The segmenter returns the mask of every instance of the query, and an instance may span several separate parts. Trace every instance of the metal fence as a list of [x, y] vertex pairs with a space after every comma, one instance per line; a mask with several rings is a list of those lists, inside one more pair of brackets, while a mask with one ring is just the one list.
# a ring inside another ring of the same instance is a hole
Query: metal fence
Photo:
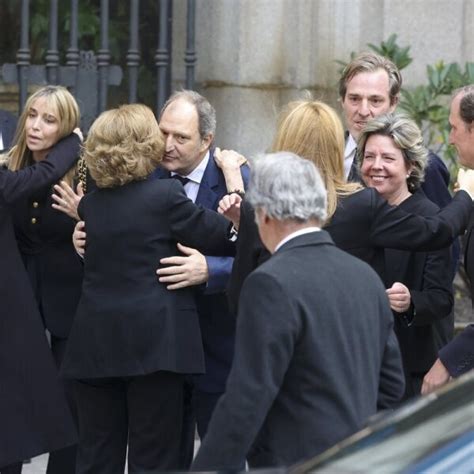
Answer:
[[[96, 51], [81, 50], [79, 43], [78, 20], [79, 0], [70, 0], [70, 25], [69, 44], [65, 52], [65, 64], [60, 64], [60, 52], [58, 42], [58, 0], [49, 0], [49, 24], [48, 45], [43, 64], [31, 64], [30, 33], [30, 0], [21, 0], [21, 30], [19, 47], [17, 51], [15, 64], [4, 64], [2, 68], [3, 82], [19, 84], [19, 111], [21, 111], [27, 97], [29, 85], [59, 84], [67, 87], [75, 96], [81, 108], [82, 127], [86, 130], [97, 115], [107, 108], [109, 87], [122, 83], [123, 71], [121, 67], [111, 64], [111, 54], [109, 46], [109, 0], [100, 0], [100, 48]], [[154, 60], [155, 73], [153, 78], [156, 89], [156, 112], [158, 113], [171, 91], [171, 62], [172, 38], [173, 0], [157, 0], [157, 18], [149, 18], [149, 22], [155, 22], [157, 26], [156, 49]], [[139, 22], [140, 0], [130, 0], [128, 4], [129, 8], [129, 47], [125, 54], [125, 72], [128, 76], [128, 102], [136, 102], [139, 83], [139, 69], [141, 61]], [[186, 88], [193, 89], [196, 63], [195, 38], [195, 0], [187, 0], [186, 21], [186, 48], [184, 60], [186, 68]]]

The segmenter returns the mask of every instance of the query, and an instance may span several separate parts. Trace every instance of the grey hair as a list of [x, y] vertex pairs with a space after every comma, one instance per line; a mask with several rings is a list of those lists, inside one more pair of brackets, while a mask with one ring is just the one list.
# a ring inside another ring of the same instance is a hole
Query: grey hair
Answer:
[[215, 137], [216, 127], [216, 112], [214, 108], [206, 98], [197, 92], [195, 91], [183, 89], [184, 90], [176, 91], [171, 95], [162, 108], [160, 114], [160, 119], [166, 108], [173, 102], [177, 100], [182, 99], [195, 106], [198, 116], [198, 126], [201, 139], [208, 137], [211, 133]]
[[327, 205], [326, 190], [323, 181], [317, 168], [311, 161], [301, 158], [293, 153], [284, 151], [276, 153], [260, 155], [252, 160], [250, 183], [247, 199], [254, 208], [263, 210], [269, 217], [279, 220], [295, 220], [299, 222], [305, 222], [312, 218], [316, 219], [322, 223], [326, 220], [327, 213], [326, 209]]
[[396, 65], [389, 59], [373, 52], [363, 52], [348, 63], [343, 71], [339, 81], [339, 95], [342, 100], [344, 100], [346, 94], [348, 82], [355, 76], [360, 73], [375, 72], [378, 70], [385, 70], [388, 76], [389, 82], [389, 87], [390, 103], [392, 104], [397, 103], [402, 84], [402, 77]]
[[418, 125], [411, 119], [401, 114], [389, 113], [377, 117], [369, 121], [362, 131], [358, 141], [357, 154], [358, 163], [362, 163], [364, 156], [365, 148], [368, 138], [373, 135], [381, 135], [390, 137], [401, 150], [406, 164], [411, 167], [410, 175], [407, 179], [408, 189], [412, 192], [419, 188], [424, 179], [424, 173], [428, 158], [428, 152], [423, 143], [423, 138]]
[[453, 98], [462, 93], [463, 95], [460, 101], [459, 108], [459, 113], [462, 120], [465, 123], [466, 127], [470, 127], [474, 121], [474, 84], [470, 84], [460, 88], [456, 89], [453, 94]]

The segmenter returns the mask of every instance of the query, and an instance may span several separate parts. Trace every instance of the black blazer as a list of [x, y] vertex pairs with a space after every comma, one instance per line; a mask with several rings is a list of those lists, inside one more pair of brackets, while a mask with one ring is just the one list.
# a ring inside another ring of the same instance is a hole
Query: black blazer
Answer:
[[23, 198], [60, 178], [74, 163], [79, 152], [79, 138], [75, 135], [60, 142], [43, 162], [17, 172], [0, 170], [0, 244], [2, 251], [0, 270], [0, 399], [0, 467], [76, 443], [75, 431], [62, 389], [58, 384], [56, 368], [49, 349], [33, 293], [15, 241], [10, 211], [11, 203]]
[[216, 212], [199, 208], [187, 198], [180, 183], [171, 179], [158, 180], [151, 178], [114, 188], [95, 190], [80, 200], [79, 213], [86, 223], [87, 236], [82, 293], [69, 339], [66, 353], [61, 369], [64, 376], [71, 378], [88, 378], [144, 375], [160, 370], [182, 373], [199, 373], [204, 371], [201, 336], [192, 287], [169, 292], [165, 285], [158, 282], [156, 271], [160, 258], [176, 254], [176, 241], [206, 253], [217, 255], [232, 255], [235, 247], [227, 238], [228, 222]]
[[[438, 350], [452, 339], [453, 333], [454, 321], [452, 309], [454, 301], [452, 289], [451, 276], [447, 270], [451, 264], [451, 254], [450, 248], [431, 252], [412, 252], [390, 249], [385, 249], [385, 258], [386, 288], [391, 287], [394, 282], [401, 282], [409, 288], [413, 305], [406, 314], [394, 312], [395, 328], [401, 351], [407, 378], [412, 374], [420, 376], [428, 371], [437, 358]], [[407, 212], [426, 216], [435, 215], [439, 208], [425, 196], [421, 189], [400, 204], [400, 208]]]
[[[3, 145], [3, 149], [5, 150], [9, 149], [12, 143], [14, 136], [16, 128], [17, 123], [17, 119], [14, 115], [7, 111], [0, 109], [0, 130], [2, 137]], [[0, 153], [2, 150], [0, 147]]]
[[393, 330], [393, 320], [383, 286], [376, 274], [368, 265], [336, 248], [328, 234], [322, 231], [299, 236], [285, 243], [271, 258], [252, 273], [244, 284], [237, 322], [236, 346], [234, 360], [225, 393], [218, 402], [202, 445], [193, 464], [195, 470], [233, 469], [246, 457], [251, 468], [286, 466], [318, 454], [361, 428], [379, 407], [389, 407], [403, 395], [404, 380], [399, 350]]
[[26, 268], [38, 302], [45, 327], [55, 336], [59, 338], [67, 338], [69, 333], [80, 296], [82, 279], [82, 263], [78, 258], [73, 246], [71, 237], [75, 226], [75, 221], [63, 213], [52, 208], [52, 187], [48, 185], [27, 197], [16, 202], [12, 210], [16, 239]]
[[[389, 205], [374, 188], [366, 188], [341, 199], [331, 220], [325, 227], [338, 247], [370, 264], [385, 282], [384, 267], [384, 248], [395, 248], [403, 250], [437, 250], [449, 245], [466, 227], [472, 207], [472, 200], [465, 191], [458, 192], [451, 202], [435, 216], [425, 217], [408, 214], [401, 209]], [[261, 251], [253, 251], [254, 258], [250, 259], [241, 246], [237, 246], [238, 251], [235, 258], [232, 278], [233, 284], [229, 291], [229, 296], [235, 305], [238, 300], [242, 284], [250, 272], [256, 267], [264, 249], [259, 237], [257, 227], [250, 213], [246, 209], [242, 214], [241, 228], [239, 234], [249, 230], [256, 243], [252, 244], [259, 247]], [[238, 237], [248, 241], [249, 239], [243, 235]]]

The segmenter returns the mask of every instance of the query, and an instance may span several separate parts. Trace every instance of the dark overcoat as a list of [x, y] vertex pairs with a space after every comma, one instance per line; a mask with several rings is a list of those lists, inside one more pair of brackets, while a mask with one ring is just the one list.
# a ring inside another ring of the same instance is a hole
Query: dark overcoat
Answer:
[[0, 245], [2, 252], [0, 273], [0, 467], [32, 457], [41, 453], [52, 451], [76, 443], [76, 432], [64, 396], [57, 379], [57, 371], [49, 349], [34, 296], [15, 241], [10, 209], [12, 203], [58, 180], [74, 163], [79, 153], [79, 138], [75, 135], [58, 143], [46, 159], [40, 163], [17, 172], [0, 170]]
[[375, 273], [368, 265], [338, 249], [326, 232], [320, 231], [296, 237], [284, 244], [272, 257], [253, 272], [244, 284], [238, 313], [235, 356], [225, 392], [217, 404], [207, 433], [193, 466], [194, 470], [235, 469], [245, 457], [251, 467], [287, 466], [317, 454], [361, 428], [378, 409], [390, 407], [403, 394], [404, 382], [399, 349], [393, 330], [393, 319], [383, 285]]

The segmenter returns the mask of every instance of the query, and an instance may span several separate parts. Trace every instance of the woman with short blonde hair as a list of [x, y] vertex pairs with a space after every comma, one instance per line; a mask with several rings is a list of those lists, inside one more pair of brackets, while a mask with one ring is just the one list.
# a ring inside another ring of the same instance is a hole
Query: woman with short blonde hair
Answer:
[[214, 211], [199, 208], [187, 198], [182, 185], [175, 179], [158, 180], [149, 176], [163, 158], [164, 140], [153, 113], [144, 105], [130, 104], [102, 113], [91, 127], [84, 149], [84, 156], [98, 189], [82, 198], [77, 209], [87, 228], [87, 244], [84, 257], [84, 277], [83, 290], [62, 368], [63, 377], [76, 380], [76, 399], [78, 404], [80, 440], [78, 450], [77, 473], [91, 472], [112, 473], [123, 472], [128, 443], [128, 465], [131, 472], [154, 472], [179, 469], [184, 374], [200, 373], [204, 371], [203, 351], [193, 287], [170, 291], [157, 280], [156, 266], [162, 258], [175, 255], [177, 241], [211, 255], [232, 255], [234, 248], [227, 238], [228, 223]]
[[163, 137], [153, 113], [148, 107], [138, 104], [132, 104], [108, 111], [99, 116], [90, 129], [83, 155], [89, 171], [97, 186], [103, 188], [121, 186], [131, 181], [144, 179], [150, 175], [161, 162], [165, 146]]

